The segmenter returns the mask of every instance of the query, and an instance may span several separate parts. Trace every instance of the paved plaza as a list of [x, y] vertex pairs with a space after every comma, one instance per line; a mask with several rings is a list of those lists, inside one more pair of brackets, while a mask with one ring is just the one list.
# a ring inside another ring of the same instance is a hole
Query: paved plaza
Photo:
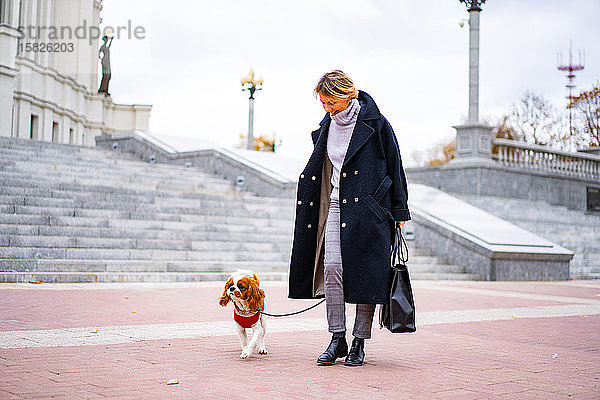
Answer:
[[[323, 305], [304, 314], [288, 318], [268, 318], [266, 342], [269, 355], [254, 355], [248, 360], [239, 360], [239, 343], [233, 327], [231, 307], [223, 309], [217, 303], [223, 283], [140, 284], [0, 284], [0, 399], [214, 399], [247, 397], [259, 399], [600, 399], [600, 281], [542, 282], [441, 282], [415, 281], [414, 286], [418, 315], [418, 331], [414, 334], [393, 334], [374, 326], [373, 338], [366, 344], [366, 359], [363, 367], [345, 367], [341, 361], [330, 367], [316, 366], [315, 359], [329, 342]], [[266, 304], [268, 312], [281, 313], [306, 307], [315, 302], [286, 299], [287, 289], [283, 283], [263, 283], [267, 295]], [[178, 379], [178, 384], [166, 385], [170, 379]], [[353, 307], [348, 306], [350, 322]]]

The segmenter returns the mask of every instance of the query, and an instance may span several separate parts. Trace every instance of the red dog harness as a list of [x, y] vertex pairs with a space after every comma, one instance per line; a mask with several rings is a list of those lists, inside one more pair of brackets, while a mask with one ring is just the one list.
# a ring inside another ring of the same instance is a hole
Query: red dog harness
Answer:
[[[238, 324], [244, 328], [250, 328], [259, 320], [260, 316], [260, 312], [257, 312], [250, 316], [246, 317], [240, 314], [240, 310], [238, 308], [235, 304], [234, 315], [234, 319]], [[264, 311], [264, 301], [260, 308], [261, 311]]]

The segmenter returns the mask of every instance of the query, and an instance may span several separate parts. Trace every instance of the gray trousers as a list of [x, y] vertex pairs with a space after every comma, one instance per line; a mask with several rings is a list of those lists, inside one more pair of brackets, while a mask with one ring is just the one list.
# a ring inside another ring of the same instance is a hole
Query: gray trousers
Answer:
[[[325, 230], [324, 278], [324, 287], [326, 303], [326, 309], [329, 333], [346, 332], [346, 323], [344, 294], [343, 283], [343, 273], [340, 242], [340, 217], [339, 202], [331, 199]], [[376, 304], [357, 304], [355, 320], [353, 332], [353, 336], [358, 338], [369, 339], [371, 336], [371, 328]]]

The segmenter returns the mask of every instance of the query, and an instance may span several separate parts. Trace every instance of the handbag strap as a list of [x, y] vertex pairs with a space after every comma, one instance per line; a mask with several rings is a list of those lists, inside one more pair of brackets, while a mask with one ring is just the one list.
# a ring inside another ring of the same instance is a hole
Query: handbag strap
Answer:
[[392, 251], [392, 265], [396, 265], [396, 261], [399, 261], [405, 264], [408, 262], [409, 256], [408, 246], [402, 234], [402, 231], [400, 227], [395, 227], [395, 236]]

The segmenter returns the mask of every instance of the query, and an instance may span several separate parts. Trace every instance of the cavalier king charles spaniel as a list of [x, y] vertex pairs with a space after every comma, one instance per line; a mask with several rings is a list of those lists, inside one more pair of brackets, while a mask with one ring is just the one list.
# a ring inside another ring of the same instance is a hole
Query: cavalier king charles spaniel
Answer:
[[[266, 331], [265, 319], [260, 311], [264, 311], [264, 299], [265, 295], [263, 290], [259, 288], [259, 280], [254, 272], [247, 270], [237, 270], [227, 281], [223, 293], [219, 301], [220, 306], [225, 307], [230, 301], [234, 303], [234, 319], [238, 334], [240, 339], [242, 350], [240, 358], [249, 358], [258, 344], [258, 354], [266, 354], [268, 353], [264, 343], [264, 338]], [[246, 329], [252, 328], [252, 335], [249, 341], [246, 335]]]

